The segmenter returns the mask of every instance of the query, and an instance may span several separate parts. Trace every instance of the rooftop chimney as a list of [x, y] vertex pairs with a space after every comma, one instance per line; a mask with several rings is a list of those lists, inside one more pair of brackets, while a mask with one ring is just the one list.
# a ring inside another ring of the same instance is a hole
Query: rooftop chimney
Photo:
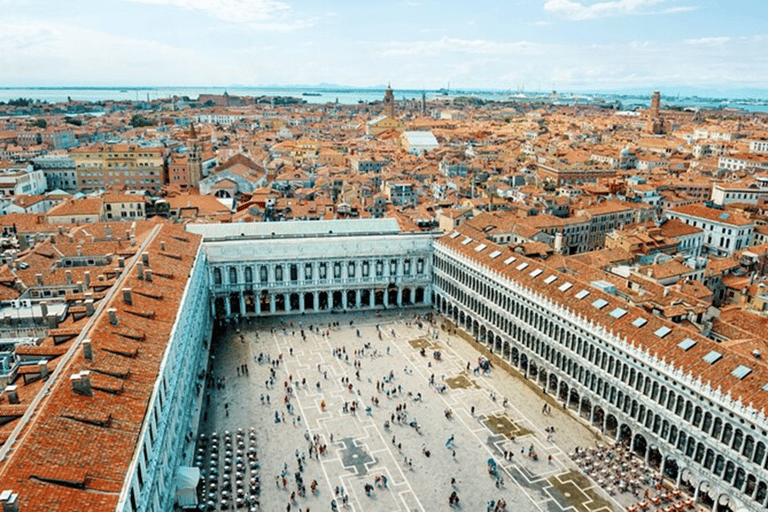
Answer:
[[55, 234], [52, 234], [50, 237], [51, 243], [54, 244], [56, 243], [56, 238]]
[[78, 245], [77, 248], [77, 256], [82, 256], [82, 245]]
[[145, 252], [142, 253], [142, 262], [145, 264], [143, 265], [149, 266], [149, 253], [145, 251]]
[[130, 238], [131, 246], [135, 246], [136, 245], [136, 241], [135, 236], [131, 235]]
[[2, 507], [2, 512], [18, 512], [19, 508], [18, 501], [18, 494], [11, 491], [13, 490], [5, 490], [0, 493], [0, 504]]
[[119, 268], [124, 268], [125, 264], [125, 258], [121, 256], [119, 257], [118, 258], [118, 264]]
[[82, 343], [83, 350], [84, 356], [87, 360], [92, 361], [93, 361], [93, 357], [92, 344], [90, 339], [84, 339]]
[[125, 287], [127, 288], [123, 288], [122, 293], [123, 291], [123, 299], [126, 304], [131, 305], [132, 305], [132, 293], [131, 288]]
[[42, 286], [43, 284], [43, 277], [41, 273], [37, 273], [36, 276], [37, 284], [38, 286]]
[[85, 271], [84, 274], [84, 283], [85, 289], [89, 289], [90, 287], [90, 271]]
[[145, 272], [145, 280], [149, 282], [153, 281], [152, 280], [152, 270], [150, 269], [146, 269]]
[[72, 384], [72, 388], [74, 392], [83, 395], [89, 396], [93, 396], [93, 392], [91, 388], [89, 377], [89, 371], [82, 371], [82, 372], [70, 375], [70, 380]]
[[165, 243], [165, 241], [161, 241], [160, 244], [161, 247], [161, 251], [165, 252], [166, 248]]
[[105, 228], [106, 236], [107, 238], [111, 238], [112, 236], [111, 227], [110, 225], [106, 225]]
[[5, 388], [5, 392], [7, 397], [10, 404], [19, 404], [19, 399], [17, 391], [17, 386], [13, 385], [10, 385]]
[[145, 279], [144, 278], [144, 266], [142, 262], [138, 262], [137, 265], [137, 270], [138, 278], [141, 280]]
[[118, 323], [117, 314], [117, 310], [114, 308], [109, 308], [108, 310], [109, 320], [112, 325], [117, 325]]
[[91, 316], [95, 313], [94, 302], [93, 298], [86, 298], [85, 302], [86, 312], [87, 316]]
[[67, 284], [70, 285], [72, 284], [72, 274], [70, 270], [66, 270], [65, 272]]
[[41, 374], [41, 379], [46, 380], [48, 376], [47, 360], [41, 360], [37, 363]]

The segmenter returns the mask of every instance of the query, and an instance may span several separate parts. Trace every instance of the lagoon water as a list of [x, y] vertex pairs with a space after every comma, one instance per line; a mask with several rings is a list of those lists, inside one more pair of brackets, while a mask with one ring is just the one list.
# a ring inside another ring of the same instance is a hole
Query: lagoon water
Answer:
[[[201, 94], [222, 94], [226, 92], [236, 96], [278, 96], [299, 98], [310, 104], [321, 104], [337, 102], [345, 105], [381, 101], [384, 95], [384, 89], [366, 88], [362, 89], [323, 87], [153, 87], [126, 88], [112, 87], [89, 87], [85, 88], [69, 87], [29, 87], [25, 88], [0, 88], [0, 101], [4, 102], [19, 98], [29, 98], [50, 103], [64, 102], [68, 100], [96, 102], [110, 100], [123, 100], [142, 101], [185, 96], [193, 100]], [[424, 93], [428, 99], [462, 96], [472, 96], [486, 100], [499, 101], [549, 101], [553, 99], [548, 93], [536, 92], [522, 94], [507, 90], [460, 90], [444, 91], [412, 90], [395, 90], [396, 100], [420, 100]], [[689, 97], [662, 97], [662, 106], [667, 107], [700, 107], [710, 109], [725, 107], [736, 108], [752, 112], [768, 112], [768, 102], [762, 100], [757, 102]], [[651, 96], [624, 96], [609, 94], [565, 94], [558, 95], [555, 101], [562, 104], [583, 103], [620, 101], [623, 109], [648, 108]]]

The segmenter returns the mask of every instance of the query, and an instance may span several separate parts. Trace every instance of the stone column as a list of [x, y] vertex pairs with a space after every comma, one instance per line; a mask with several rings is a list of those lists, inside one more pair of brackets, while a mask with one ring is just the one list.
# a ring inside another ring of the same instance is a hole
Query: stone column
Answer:
[[291, 311], [290, 297], [290, 293], [284, 293], [283, 296], [285, 308], [285, 312], [287, 313]]
[[400, 307], [402, 306], [402, 287], [398, 287], [397, 292], [397, 306]]
[[260, 294], [254, 293], [255, 308], [255, 312], [257, 316], [261, 316], [261, 305]]
[[383, 296], [383, 303], [385, 307], [388, 307], [389, 305], [388, 297], [389, 297], [388, 289], [385, 285]]
[[341, 291], [342, 301], [342, 307], [345, 311], [347, 308], [347, 292], [346, 288]]
[[211, 297], [211, 304], [210, 302], [211, 310], [211, 314], [212, 318], [216, 319], [216, 312], [215, 301], [216, 297]]
[[313, 308], [315, 312], [319, 311], [319, 292], [316, 291], [311, 293], [313, 293]]
[[299, 309], [301, 313], [305, 313], [305, 295], [303, 292], [299, 292]]
[[270, 293], [269, 296], [269, 301], [270, 313], [275, 313], [276, 309], [275, 304], [275, 294]]
[[239, 293], [240, 313], [240, 317], [244, 317], [246, 312], [244, 294], [241, 290]]
[[358, 288], [356, 291], [355, 289], [355, 307], [358, 309], [362, 308], [361, 307], [361, 292]]
[[231, 304], [230, 302], [231, 298], [229, 294], [228, 293], [225, 297], [225, 306], [226, 316], [227, 318], [231, 317]]

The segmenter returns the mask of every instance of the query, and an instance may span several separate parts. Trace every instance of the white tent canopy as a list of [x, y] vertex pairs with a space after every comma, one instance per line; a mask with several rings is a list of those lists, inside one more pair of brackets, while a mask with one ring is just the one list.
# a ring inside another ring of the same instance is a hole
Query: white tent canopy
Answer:
[[176, 500], [178, 505], [184, 508], [193, 508], [197, 506], [197, 498], [196, 489], [200, 479], [200, 470], [196, 467], [190, 467], [182, 466], [177, 469], [175, 477], [176, 485]]

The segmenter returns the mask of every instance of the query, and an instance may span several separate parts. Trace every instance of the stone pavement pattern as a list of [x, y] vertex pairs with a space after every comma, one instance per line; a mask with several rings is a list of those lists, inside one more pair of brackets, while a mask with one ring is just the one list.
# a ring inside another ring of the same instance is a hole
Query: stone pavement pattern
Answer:
[[[505, 500], [506, 510], [533, 511], [605, 511], [621, 509], [564, 455], [578, 446], [595, 445], [594, 432], [549, 400], [553, 415], [542, 416], [543, 394], [512, 374], [494, 367], [487, 375], [477, 370], [479, 351], [470, 343], [441, 329], [442, 319], [436, 316], [434, 326], [423, 320], [431, 310], [397, 312], [299, 316], [270, 318], [229, 327], [214, 338], [211, 369], [214, 377], [224, 377], [224, 387], [210, 386], [200, 431], [204, 433], [255, 429], [261, 478], [260, 507], [266, 511], [328, 511], [334, 498], [342, 511], [427, 511], [451, 510], [447, 499], [455, 490], [460, 500], [454, 510], [485, 511], [490, 500]], [[291, 502], [291, 492], [296, 490], [297, 454], [304, 459], [302, 478], [308, 494]], [[314, 435], [328, 450], [318, 458], [310, 457], [307, 450]], [[260, 355], [283, 361], [275, 369], [274, 383], [269, 385], [271, 363], [257, 361]], [[288, 478], [285, 491], [279, 476], [286, 465]], [[406, 421], [392, 421], [399, 405]], [[543, 429], [554, 425], [556, 434], [550, 440]], [[317, 493], [308, 491], [311, 480], [319, 482]], [[341, 495], [348, 495], [348, 507], [342, 507]], [[237, 370], [247, 363], [248, 375]], [[350, 410], [353, 400], [359, 405], [354, 413]], [[292, 388], [287, 404], [285, 398], [288, 387]], [[414, 420], [420, 429], [408, 426]], [[365, 484], [373, 487], [367, 496]]]

